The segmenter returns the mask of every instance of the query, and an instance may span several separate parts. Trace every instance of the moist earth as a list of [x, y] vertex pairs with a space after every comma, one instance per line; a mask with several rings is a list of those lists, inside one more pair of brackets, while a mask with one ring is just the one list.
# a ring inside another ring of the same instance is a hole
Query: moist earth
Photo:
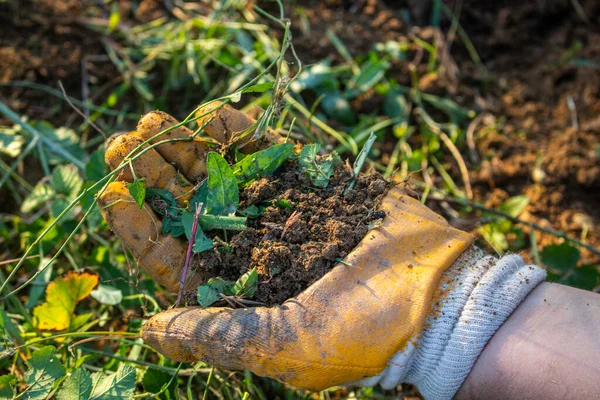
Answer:
[[[377, 210], [378, 204], [391, 185], [379, 173], [360, 174], [353, 189], [344, 192], [354, 175], [348, 164], [339, 164], [326, 189], [316, 188], [299, 168], [297, 161], [292, 161], [283, 166], [277, 174], [257, 180], [240, 192], [240, 211], [251, 207], [264, 208], [264, 212], [256, 218], [248, 218], [248, 229], [234, 234], [227, 232], [229, 239], [226, 243], [223, 233], [207, 232], [222, 244], [216, 246], [216, 250], [199, 253], [193, 261], [192, 268], [209, 272], [224, 279], [233, 281], [255, 267], [259, 276], [258, 289], [253, 300], [269, 305], [279, 304], [297, 295], [329, 271], [353, 249], [373, 226], [384, 217], [385, 213]], [[193, 296], [187, 295], [188, 304], [193, 303]]]

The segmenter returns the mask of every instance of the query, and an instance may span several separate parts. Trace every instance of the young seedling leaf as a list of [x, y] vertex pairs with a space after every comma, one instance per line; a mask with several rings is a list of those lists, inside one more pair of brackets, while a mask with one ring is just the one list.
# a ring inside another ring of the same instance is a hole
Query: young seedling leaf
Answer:
[[111, 286], [100, 284], [96, 289], [91, 292], [91, 296], [100, 303], [108, 305], [115, 305], [119, 304], [122, 300], [123, 296], [121, 290], [118, 289]]
[[51, 391], [54, 383], [65, 375], [66, 371], [64, 367], [59, 360], [55, 357], [56, 349], [52, 346], [46, 346], [32, 353], [32, 357], [28, 360], [29, 368], [26, 373], [25, 379], [28, 386], [25, 392], [24, 398], [32, 400], [45, 399]]
[[75, 307], [78, 302], [87, 297], [98, 283], [99, 279], [99, 275], [86, 271], [77, 272], [71, 271], [64, 276], [56, 278], [46, 289], [46, 301], [33, 310], [33, 321], [36, 328], [42, 330], [64, 330], [68, 328], [74, 315]]
[[76, 368], [64, 382], [61, 387], [56, 396], [57, 400], [88, 400], [92, 391], [92, 379], [88, 371], [82, 368]]
[[92, 374], [93, 389], [91, 395], [90, 400], [103, 400], [126, 399], [132, 399], [136, 384], [136, 370], [131, 366], [124, 363], [121, 363], [115, 373], [111, 375], [107, 375], [103, 372], [99, 372]]
[[542, 262], [549, 268], [563, 272], [567, 272], [575, 268], [580, 258], [580, 253], [578, 249], [566, 242], [561, 244], [552, 244], [544, 247], [540, 254]]
[[252, 298], [255, 294], [257, 289], [258, 281], [258, 274], [255, 268], [254, 268], [243, 275], [237, 280], [233, 286], [233, 291], [235, 295], [240, 297], [247, 298]]
[[304, 146], [299, 156], [299, 161], [305, 173], [309, 178], [314, 186], [321, 188], [325, 188], [327, 187], [336, 167], [341, 161], [336, 152], [319, 157], [318, 152], [320, 148], [320, 144], [311, 144]]
[[199, 304], [203, 309], [213, 304], [221, 299], [220, 294], [231, 295], [232, 293], [232, 283], [224, 280], [220, 278], [211, 278], [207, 283], [202, 285], [198, 286], [197, 291], [197, 299]]
[[[212, 249], [214, 246], [213, 241], [205, 235], [200, 225], [196, 230], [195, 238], [193, 248], [193, 253], [199, 253], [208, 250]], [[192, 232], [193, 221], [195, 215], [188, 211], [184, 211], [181, 220], [186, 237], [190, 240]]]
[[235, 175], [225, 159], [216, 152], [209, 152], [207, 159], [208, 181], [208, 192], [205, 205], [207, 214], [216, 215], [230, 215], [236, 212], [239, 205], [239, 190]]
[[288, 158], [293, 151], [294, 145], [290, 142], [271, 146], [264, 150], [252, 154], [246, 157], [239, 162], [234, 164], [232, 168], [238, 183], [245, 183], [257, 178], [268, 175], [272, 175]]
[[131, 195], [140, 209], [144, 208], [143, 207], [146, 195], [146, 189], [145, 178], [139, 178], [141, 179], [136, 179], [133, 183], [129, 183], [126, 185]]
[[372, 131], [369, 137], [363, 146], [356, 159], [354, 163], [353, 168], [354, 177], [345, 190], [344, 193], [345, 194], [351, 189], [353, 188], [359, 175], [361, 170], [376, 139], [375, 135]]

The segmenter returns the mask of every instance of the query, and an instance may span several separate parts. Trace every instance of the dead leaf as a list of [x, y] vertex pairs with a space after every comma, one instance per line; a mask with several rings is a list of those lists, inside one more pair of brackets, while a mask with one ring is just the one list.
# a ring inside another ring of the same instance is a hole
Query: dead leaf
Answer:
[[89, 295], [99, 282], [99, 275], [86, 271], [76, 272], [72, 271], [63, 276], [56, 278], [46, 289], [46, 301], [33, 309], [34, 324], [37, 329], [44, 330], [66, 330], [75, 316], [74, 313], [77, 303]]

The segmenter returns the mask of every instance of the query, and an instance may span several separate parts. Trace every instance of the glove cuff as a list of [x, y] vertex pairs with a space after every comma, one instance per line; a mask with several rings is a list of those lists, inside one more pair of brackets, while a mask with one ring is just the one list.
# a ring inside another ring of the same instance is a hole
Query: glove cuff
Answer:
[[369, 384], [380, 383], [383, 388], [391, 388], [402, 382], [415, 384], [425, 399], [451, 399], [468, 375], [487, 342], [523, 300], [546, 276], [546, 272], [537, 265], [525, 265], [523, 257], [513, 254], [504, 256], [500, 258], [486, 254], [474, 245], [467, 249], [442, 276], [440, 301], [434, 307], [427, 319], [423, 333], [415, 346], [411, 345], [399, 352], [388, 362], [388, 366], [380, 376], [367, 379]]

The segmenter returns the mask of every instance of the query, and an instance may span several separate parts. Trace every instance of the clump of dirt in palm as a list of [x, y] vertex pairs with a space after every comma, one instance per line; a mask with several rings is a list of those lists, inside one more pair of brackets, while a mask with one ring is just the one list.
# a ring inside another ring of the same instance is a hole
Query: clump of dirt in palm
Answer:
[[[379, 202], [391, 185], [378, 173], [359, 175], [354, 188], [344, 192], [353, 177], [351, 168], [347, 165], [338, 165], [326, 189], [315, 188], [298, 166], [296, 161], [285, 164], [276, 175], [263, 178], [254, 182], [240, 192], [240, 209], [255, 208], [263, 212], [256, 218], [248, 218], [248, 229], [229, 237], [228, 243], [223, 242], [216, 250], [196, 254], [192, 268], [209, 272], [226, 280], [235, 280], [253, 268], [257, 270], [259, 277], [258, 289], [253, 300], [269, 305], [279, 304], [297, 295], [329, 271], [357, 245], [375, 222], [386, 215], [377, 209]], [[193, 296], [186, 296], [190, 301]]]

